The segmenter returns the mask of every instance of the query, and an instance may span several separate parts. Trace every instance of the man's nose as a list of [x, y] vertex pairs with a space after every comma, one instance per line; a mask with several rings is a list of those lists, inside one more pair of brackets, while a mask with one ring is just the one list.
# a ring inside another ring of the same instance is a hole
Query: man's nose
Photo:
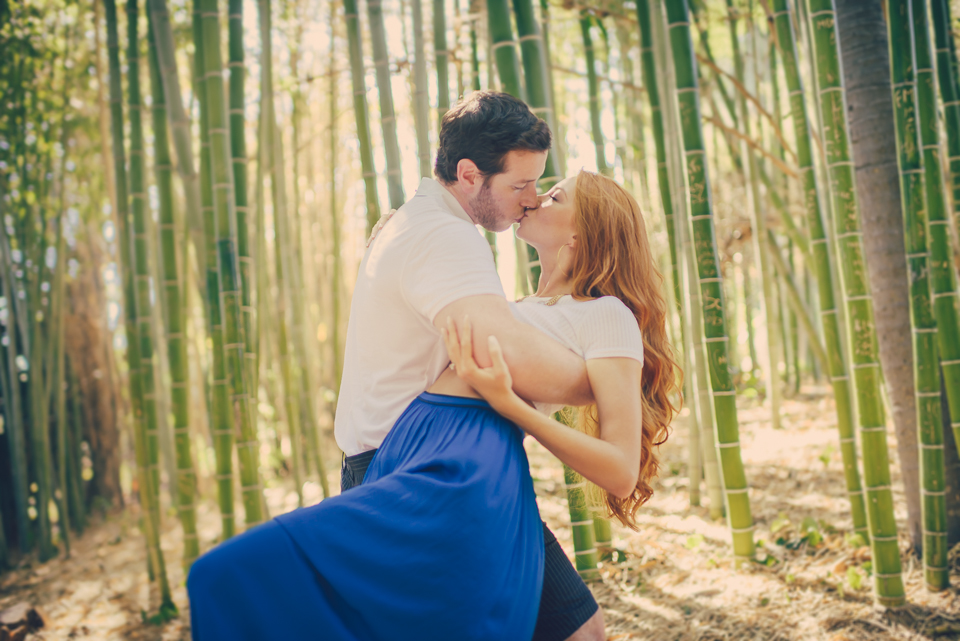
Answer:
[[521, 200], [521, 205], [527, 208], [535, 209], [539, 207], [540, 203], [540, 199], [537, 193], [535, 183], [530, 183], [524, 188]]

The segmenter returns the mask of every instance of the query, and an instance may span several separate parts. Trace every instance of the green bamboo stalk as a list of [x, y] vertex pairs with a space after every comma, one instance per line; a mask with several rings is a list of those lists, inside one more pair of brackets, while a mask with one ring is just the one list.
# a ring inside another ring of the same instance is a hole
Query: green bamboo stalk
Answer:
[[560, 127], [558, 113], [558, 107], [552, 71], [550, 65], [553, 59], [550, 42], [550, 5], [548, 0], [540, 0], [540, 31], [542, 35], [542, 57], [546, 70], [545, 75], [547, 83], [549, 103], [551, 107], [551, 115], [552, 121], [548, 118], [548, 123], [553, 122], [550, 126], [554, 136], [554, 142], [551, 152], [555, 152], [558, 166], [561, 175], [565, 172], [564, 167], [566, 166], [564, 149], [563, 136]]
[[68, 504], [69, 484], [68, 467], [68, 428], [66, 416], [64, 368], [65, 354], [63, 313], [63, 303], [65, 299], [63, 281], [65, 246], [62, 231], [65, 216], [61, 214], [58, 226], [57, 259], [53, 289], [55, 298], [54, 307], [56, 311], [53, 317], [55, 326], [50, 329], [54, 334], [54, 369], [51, 375], [54, 399], [54, 409], [57, 434], [57, 464], [59, 496], [55, 497], [58, 508], [60, 536], [64, 543], [66, 556], [70, 557], [69, 533], [71, 528], [71, 518]]
[[575, 552], [575, 566], [579, 574], [584, 581], [596, 581], [600, 579], [598, 567], [598, 556], [596, 547], [593, 514], [589, 506], [584, 489], [586, 485], [582, 478], [568, 466], [564, 465], [564, 475], [571, 522], [571, 527]]
[[781, 54], [790, 97], [792, 119], [794, 123], [796, 148], [803, 189], [807, 229], [810, 238], [812, 265], [816, 274], [824, 341], [829, 363], [820, 365], [829, 373], [834, 393], [837, 415], [837, 422], [847, 490], [855, 530], [868, 540], [869, 536], [862, 486], [858, 469], [855, 433], [855, 419], [846, 354], [843, 347], [833, 285], [833, 272], [836, 262], [835, 247], [829, 242], [820, 206], [820, 189], [812, 152], [812, 139], [806, 105], [804, 88], [799, 68], [792, 14], [788, 0], [774, 0], [776, 39]]
[[[690, 398], [692, 413], [696, 415], [700, 439], [700, 455], [709, 503], [709, 512], [712, 520], [724, 517], [724, 498], [722, 472], [716, 444], [716, 418], [711, 393], [703, 334], [703, 319], [699, 312], [701, 300], [700, 291], [697, 280], [695, 250], [687, 232], [687, 224], [678, 226], [678, 236], [682, 235], [684, 263], [680, 272], [686, 276], [686, 284], [683, 288], [685, 297], [682, 310], [686, 325], [685, 334], [690, 337], [686, 349], [690, 350], [693, 366], [693, 375], [691, 379], [693, 394]], [[695, 447], [691, 441], [690, 448]]]
[[414, 42], [414, 92], [413, 99], [415, 127], [418, 146], [418, 157], [421, 177], [428, 177], [432, 176], [431, 157], [429, 138], [429, 95], [425, 53], [423, 14], [421, 0], [410, 0], [412, 17]]
[[291, 268], [287, 205], [283, 165], [283, 153], [281, 137], [277, 127], [274, 106], [272, 63], [271, 13], [269, 0], [258, 0], [261, 37], [261, 126], [264, 130], [262, 137], [264, 148], [261, 154], [265, 174], [270, 176], [273, 205], [275, 272], [278, 290], [276, 320], [278, 347], [283, 385], [283, 395], [289, 430], [292, 456], [292, 465], [299, 506], [303, 506], [302, 490], [303, 486], [301, 421], [299, 399], [295, 382], [295, 358], [290, 352], [290, 339], [287, 334], [291, 315], [290, 302], [293, 295], [290, 288]]
[[[554, 105], [550, 94], [551, 80], [543, 35], [533, 10], [532, 0], [514, 0], [513, 4], [522, 59], [525, 95], [532, 112], [547, 122], [556, 139], [557, 125]], [[545, 192], [563, 177], [561, 166], [556, 150], [559, 146], [555, 145], [548, 153], [544, 174], [539, 180], [539, 188]]]
[[360, 150], [361, 168], [365, 186], [366, 210], [366, 235], [370, 234], [380, 217], [379, 202], [377, 194], [376, 173], [374, 168], [369, 121], [369, 112], [366, 100], [366, 91], [364, 77], [362, 43], [360, 32], [357, 0], [343, 0], [347, 33], [355, 118]]
[[[757, 178], [759, 169], [756, 155], [749, 149], [745, 149], [748, 171], [743, 177], [749, 187], [751, 198], [748, 207], [751, 219], [751, 226], [754, 232], [752, 237], [758, 275], [761, 284], [762, 300], [766, 321], [767, 348], [769, 367], [766, 372], [767, 392], [771, 402], [771, 420], [774, 429], [780, 429], [781, 386], [778, 363], [782, 338], [779, 328], [778, 316], [774, 300], [773, 279], [772, 271], [769, 266], [766, 243], [762, 240], [766, 234], [766, 225], [759, 193], [759, 182]], [[737, 30], [737, 13], [732, 0], [725, 0], [730, 14], [729, 26], [733, 51], [736, 78], [742, 87], [745, 80], [743, 58], [740, 51]], [[744, 92], [737, 91], [737, 103], [742, 130], [746, 139], [751, 139], [751, 118]]]
[[[147, 0], [156, 45], [157, 61], [166, 101], [166, 112], [174, 149], [177, 158], [176, 167], [184, 191], [186, 229], [202, 228], [202, 210], [199, 177], [196, 171], [193, 149], [193, 140], [191, 119], [184, 107], [177, 65], [175, 45], [166, 0]], [[205, 248], [203, 242], [195, 242], [194, 247], [199, 264], [206, 264]], [[180, 273], [186, 274], [186, 252], [182, 251]], [[202, 240], [202, 234], [198, 234], [196, 240]]]
[[265, 518], [259, 471], [259, 445], [252, 421], [246, 378], [244, 327], [241, 318], [242, 296], [240, 278], [237, 217], [234, 207], [230, 141], [227, 135], [227, 115], [223, 77], [219, 15], [216, 0], [200, 0], [203, 49], [204, 75], [206, 81], [207, 117], [210, 140], [211, 172], [216, 228], [218, 268], [223, 327], [223, 346], [230, 397], [230, 412], [238, 437], [236, 445], [240, 467], [241, 491], [245, 508], [245, 519], [248, 526], [262, 522]]
[[77, 532], [82, 535], [87, 523], [85, 505], [83, 497], [83, 483], [81, 464], [83, 431], [81, 418], [82, 406], [78, 389], [79, 385], [72, 364], [68, 360], [66, 367], [68, 383], [67, 388], [70, 393], [70, 410], [71, 422], [68, 447], [69, 453], [67, 458], [69, 479], [68, 484], [68, 503], [71, 514], [71, 519]]
[[588, 82], [589, 102], [589, 108], [591, 120], [591, 130], [596, 153], [598, 172], [604, 175], [612, 176], [612, 168], [608, 166], [605, 157], [605, 144], [600, 122], [600, 107], [599, 84], [597, 76], [594, 47], [590, 30], [595, 18], [588, 10], [582, 10], [579, 19], [584, 46], [584, 51]]
[[382, 0], [368, 0], [367, 6], [373, 56], [379, 97], [381, 124], [383, 132], [384, 150], [386, 158], [388, 191], [390, 207], [396, 209], [403, 205], [405, 199], [401, 176], [400, 155], [397, 136], [396, 118], [391, 86], [391, 79], [382, 8]]
[[[693, 364], [691, 407], [700, 428], [701, 456], [711, 519], [718, 519], [724, 517], [724, 498], [716, 438], [716, 419], [712, 402], [704, 342], [701, 296], [696, 267], [696, 253], [689, 229], [683, 151], [683, 147], [669, 45], [664, 30], [666, 20], [661, 2], [656, 2], [651, 6], [644, 5], [647, 24], [646, 39], [641, 22], [641, 39], [651, 47], [649, 57], [645, 64], [645, 76], [651, 80], [645, 84], [650, 91], [655, 84], [663, 89], [664, 106], [657, 98], [657, 110], [660, 116], [661, 130], [665, 135], [661, 138], [663, 162], [658, 164], [663, 171], [663, 195], [671, 205], [671, 221], [675, 230], [674, 239], [682, 301], [680, 306], [683, 340]], [[654, 26], [651, 36], [650, 23]]]
[[128, 42], [127, 57], [128, 102], [130, 113], [130, 151], [129, 172], [130, 224], [128, 228], [129, 240], [120, 239], [130, 243], [135, 295], [134, 302], [140, 353], [140, 369], [143, 418], [145, 422], [148, 463], [151, 480], [152, 504], [158, 529], [160, 524], [159, 496], [160, 476], [160, 440], [154, 353], [151, 292], [150, 245], [147, 230], [146, 211], [147, 205], [141, 99], [140, 92], [140, 40], [138, 26], [138, 0], [127, 0]]
[[0, 510], [0, 568], [6, 568], [9, 564], [9, 549], [6, 538], [3, 521], [2, 512]]
[[677, 303], [684, 299], [680, 292], [682, 287], [678, 270], [677, 245], [674, 218], [674, 208], [667, 166], [663, 119], [660, 100], [650, 18], [650, 10], [647, 0], [636, 0], [637, 13], [640, 29], [640, 46], [643, 84], [649, 101], [651, 113], [651, 125], [653, 130], [656, 153], [658, 183], [668, 236], [674, 294]]
[[112, 139], [118, 205], [116, 215], [118, 244], [120, 248], [120, 270], [123, 281], [128, 370], [131, 403], [133, 411], [133, 430], [143, 527], [150, 561], [149, 566], [159, 584], [161, 600], [160, 615], [164, 617], [176, 615], [176, 608], [172, 600], [159, 541], [159, 529], [155, 517], [151, 487], [153, 479], [150, 473], [144, 417], [142, 382], [142, 369], [136, 310], [136, 297], [131, 258], [132, 248], [129, 239], [129, 199], [123, 131], [122, 93], [120, 79], [119, 44], [115, 0], [104, 0], [107, 27]]
[[652, 202], [647, 182], [646, 159], [645, 150], [646, 146], [644, 126], [642, 115], [642, 92], [637, 81], [632, 53], [633, 47], [631, 31], [623, 21], [616, 21], [616, 38], [619, 45], [618, 57], [621, 76], [629, 89], [621, 92], [614, 91], [615, 96], [619, 94], [619, 100], [627, 117], [622, 145], [623, 149], [625, 188], [638, 193], [638, 201], [643, 211], [652, 211]]
[[488, 28], [491, 44], [502, 91], [510, 94], [522, 100], [526, 101], [521, 81], [520, 68], [507, 0], [487, 0]]
[[244, 59], [243, 34], [243, 0], [230, 0], [228, 8], [229, 97], [230, 148], [232, 157], [238, 262], [240, 273], [241, 299], [241, 310], [244, 332], [244, 353], [248, 393], [256, 397], [259, 370], [258, 366], [255, 291], [253, 283], [255, 269], [251, 253], [250, 240], [250, 214], [248, 204], [248, 175], [244, 111], [246, 70]]
[[2, 273], [2, 294], [6, 303], [6, 332], [7, 342], [4, 359], [5, 363], [4, 401], [3, 406], [6, 431], [8, 435], [14, 504], [14, 522], [16, 527], [18, 548], [22, 552], [26, 552], [33, 548], [28, 512], [27, 441], [23, 418], [22, 399], [16, 363], [19, 319], [17, 311], [18, 304], [10, 244], [6, 224], [0, 224], [0, 245]]
[[[339, 140], [336, 114], [338, 102], [338, 75], [334, 73], [335, 57], [335, 42], [336, 26], [333, 6], [331, 6], [330, 25], [331, 30], [328, 91], [330, 127], [329, 140], [329, 185], [332, 245], [332, 267], [330, 328], [334, 398], [338, 398], [342, 369], [342, 356], [340, 350], [340, 306], [342, 267], [340, 228], [336, 182], [336, 170]], [[314, 449], [316, 457], [315, 462], [324, 498], [330, 497], [330, 492], [320, 439], [319, 425], [312, 424], [311, 437], [316, 441]]]
[[[48, 361], [53, 348], [47, 346], [47, 338], [43, 329], [44, 312], [38, 308], [31, 316], [31, 350], [28, 360], [27, 378], [30, 403], [30, 421], [31, 433], [29, 445], [30, 458], [37, 490], [37, 522], [40, 562], [44, 562], [58, 555], [58, 549], [52, 540], [52, 524], [50, 514], [50, 505], [53, 499], [53, 485], [52, 462], [49, 438], [49, 406], [45, 386], [44, 371], [50, 372], [50, 368], [44, 366], [44, 361]], [[37, 264], [36, 281], [39, 285], [42, 275], [43, 262]], [[45, 245], [41, 235], [39, 245], [41, 250], [37, 256], [45, 255]], [[33, 298], [39, 302], [39, 295]], [[34, 243], [26, 243], [27, 248]]]
[[194, 60], [194, 74], [200, 112], [200, 180], [201, 208], [204, 227], [205, 282], [207, 298], [205, 302], [208, 335], [212, 345], [211, 371], [212, 381], [210, 392], [209, 418], [216, 456], [216, 474], [221, 521], [221, 541], [234, 536], [236, 528], [234, 510], [233, 469], [232, 461], [234, 442], [233, 430], [230, 418], [225, 356], [223, 348], [223, 327], [218, 274], [218, 258], [216, 242], [216, 222], [214, 209], [207, 92], [204, 71], [204, 42], [199, 1], [195, 1], [193, 20], [195, 55]]
[[[139, 388], [142, 428], [144, 432], [142, 443], [144, 458], [138, 461], [138, 466], [145, 465], [148, 482], [145, 488], [150, 497], [149, 504], [144, 504], [144, 520], [152, 518], [155, 537], [159, 534], [161, 519], [159, 488], [160, 484], [160, 436], [154, 341], [153, 306], [151, 298], [150, 240], [148, 236], [146, 214], [147, 203], [141, 99], [140, 94], [139, 12], [137, 0], [127, 0], [127, 66], [130, 144], [129, 172], [127, 176], [130, 206], [125, 235], [119, 241], [130, 246], [130, 261], [125, 268], [132, 271], [132, 313], [136, 328], [135, 339], [139, 344]], [[165, 567], [162, 559], [156, 564], [154, 557], [148, 555], [150, 579], [166, 584]], [[148, 549], [153, 544], [147, 540]]]
[[449, 54], [447, 39], [447, 30], [445, 16], [445, 0], [433, 0], [434, 55], [437, 74], [437, 93], [438, 97], [437, 112], [438, 129], [444, 115], [449, 109], [450, 105], [449, 88]]
[[722, 279], [716, 247], [710, 188], [702, 135], [696, 66], [689, 26], [689, 16], [686, 0], [665, 3], [666, 15], [676, 80], [676, 97], [679, 107], [689, 199], [691, 232], [697, 256], [697, 268], [703, 304], [704, 331], [716, 417], [716, 437], [723, 478], [728, 519], [732, 533], [734, 553], [738, 560], [752, 559], [754, 555], [753, 524], [750, 508], [747, 483], [740, 454], [739, 433], [734, 387], [728, 364], [726, 322], [724, 313]]
[[949, 20], [949, 7], [940, 0], [932, 0], [937, 52], [937, 77], [933, 76], [933, 60], [929, 53], [930, 46], [925, 13], [921, 13], [924, 3], [917, 0], [913, 6], [917, 60], [917, 78], [920, 133], [924, 150], [924, 161], [931, 258], [930, 271], [934, 310], [937, 322], [939, 354], [950, 411], [951, 424], [956, 440], [960, 443], [960, 335], [956, 307], [956, 279], [948, 230], [949, 222], [941, 172], [936, 96], [938, 83], [943, 98], [948, 145], [948, 154], [951, 158], [951, 182], [954, 187], [955, 208], [959, 204], [956, 200], [960, 186], [960, 166], [954, 172], [953, 157], [960, 156], [960, 104], [957, 100], [954, 76], [950, 73], [949, 24], [938, 24], [938, 18]]
[[472, 80], [471, 86], [474, 91], [478, 91], [481, 89], [480, 72], [480, 67], [478, 49], [477, 22], [479, 18], [475, 18], [470, 21], [471, 60]]
[[893, 607], [902, 604], [905, 599], [892, 497], [886, 423], [882, 401], [881, 386], [882, 374], [879, 361], [872, 300], [866, 269], [856, 196], [854, 166], [850, 148], [834, 6], [833, 0], [807, 0], [815, 54], [817, 93], [829, 179], [830, 197], [841, 268], [841, 281], [844, 289], [861, 446], [863, 454], [863, 477], [866, 494], [867, 517], [872, 551], [875, 596], [882, 605]]
[[57, 438], [57, 491], [54, 497], [58, 509], [60, 536], [63, 541], [66, 557], [71, 557], [70, 542], [71, 517], [68, 505], [68, 437], [69, 427], [66, 422], [65, 381], [64, 370], [65, 360], [64, 309], [65, 294], [64, 279], [66, 260], [66, 246], [64, 229], [67, 219], [66, 179], [68, 172], [70, 122], [67, 118], [69, 99], [70, 85], [67, 81], [69, 71], [67, 66], [71, 58], [69, 54], [74, 42], [77, 27], [67, 26], [65, 37], [67, 44], [63, 57], [63, 82], [61, 101], [64, 111], [60, 129], [60, 144], [64, 152], [60, 158], [58, 189], [59, 196], [55, 251], [56, 259], [51, 290], [51, 324], [50, 331], [54, 345], [51, 356], [53, 363], [47, 374], [55, 418]]
[[[911, 11], [911, 0], [888, 0], [888, 32], [891, 61], [891, 78], [895, 116], [906, 256], [909, 275], [918, 437], [921, 447], [922, 510], [924, 525], [923, 555], [926, 585], [931, 592], [945, 589], [949, 584], [947, 547], [943, 433], [938, 353], [938, 325], [931, 294], [931, 281], [936, 280], [934, 294], [947, 290], [949, 310], [944, 307], [944, 320], [952, 321], [955, 340], [957, 324], [950, 276], [953, 272], [944, 226], [944, 205], [939, 170], [939, 157], [934, 80], [926, 21], [926, 3], [918, 2], [917, 10]], [[929, 232], [932, 245], [939, 235], [939, 258], [943, 265], [931, 264], [931, 251], [926, 238]], [[927, 227], [928, 211], [936, 217], [936, 224]], [[956, 370], [946, 364], [943, 375], [948, 382], [947, 373], [955, 374]], [[955, 401], [960, 390], [953, 390]]]
[[[938, 82], [943, 105], [944, 121], [947, 137], [947, 151], [949, 167], [950, 190], [952, 194], [953, 214], [957, 225], [960, 225], [960, 97], [958, 93], [957, 77], [954, 69], [953, 38], [951, 26], [953, 24], [948, 0], [931, 0], [931, 6], [936, 52], [936, 63]], [[956, 435], [958, 426], [954, 424], [953, 428]]]
[[176, 224], [174, 218], [172, 167], [168, 138], [166, 96], [160, 72], [153, 16], [151, 12], [149, 24], [150, 64], [151, 75], [155, 168], [160, 210], [159, 215], [163, 273], [163, 285], [167, 354], [171, 381], [170, 396], [173, 424], [176, 470], [174, 497], [184, 536], [183, 566], [186, 571], [199, 555], [199, 544], [196, 525], [195, 490], [197, 480], [192, 458], [189, 423], [189, 392], [186, 327], [186, 310], [184, 306], [183, 282], [177, 252]]

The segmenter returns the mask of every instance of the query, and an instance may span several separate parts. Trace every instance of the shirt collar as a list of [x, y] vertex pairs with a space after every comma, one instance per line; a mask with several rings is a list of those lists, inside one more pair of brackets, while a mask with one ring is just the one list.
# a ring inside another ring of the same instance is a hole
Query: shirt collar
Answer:
[[421, 196], [439, 198], [444, 204], [446, 209], [455, 216], [464, 220], [472, 225], [475, 224], [459, 202], [450, 191], [437, 181], [428, 177], [422, 178], [417, 190], [416, 196]]

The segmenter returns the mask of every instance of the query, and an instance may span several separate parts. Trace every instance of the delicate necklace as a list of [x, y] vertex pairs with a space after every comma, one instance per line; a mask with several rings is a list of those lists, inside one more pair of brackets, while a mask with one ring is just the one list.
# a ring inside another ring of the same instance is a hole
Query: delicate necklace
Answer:
[[532, 297], [536, 300], [532, 301], [548, 306], [556, 305], [561, 298], [567, 294], [561, 294], [556, 295], [545, 301], [542, 300], [538, 297], [534, 297], [531, 295], [526, 296], [515, 302], [521, 302]]

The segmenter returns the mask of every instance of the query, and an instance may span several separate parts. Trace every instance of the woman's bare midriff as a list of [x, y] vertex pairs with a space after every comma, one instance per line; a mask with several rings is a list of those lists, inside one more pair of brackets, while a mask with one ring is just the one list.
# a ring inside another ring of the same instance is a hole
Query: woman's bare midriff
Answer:
[[458, 377], [454, 371], [446, 369], [435, 383], [426, 390], [431, 393], [472, 398], [481, 398], [469, 385]]

